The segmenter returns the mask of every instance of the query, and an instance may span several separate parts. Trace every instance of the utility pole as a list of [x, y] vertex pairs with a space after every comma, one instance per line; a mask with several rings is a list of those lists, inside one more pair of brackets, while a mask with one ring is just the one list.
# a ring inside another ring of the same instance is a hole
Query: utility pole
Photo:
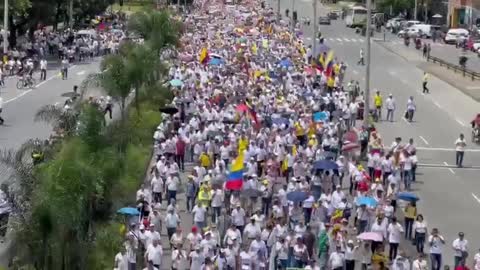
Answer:
[[417, 10], [418, 0], [415, 0], [414, 3], [414, 20], [417, 20]]
[[72, 29], [73, 29], [73, 1], [75, 0], [70, 0], [69, 3], [69, 28]]
[[295, 0], [291, 0], [292, 2], [291, 9], [290, 14], [291, 12], [291, 32], [293, 36], [295, 28], [293, 17], [293, 16], [295, 5]]
[[316, 40], [318, 31], [317, 12], [317, 4], [318, 0], [313, 0], [313, 35], [312, 40], [313, 44], [312, 49], [312, 58], [316, 58], [316, 54], [317, 42]]
[[370, 76], [371, 44], [370, 38], [371, 34], [371, 0], [366, 0], [367, 15], [366, 28], [366, 62], [365, 85], [365, 89], [364, 94], [365, 92], [364, 101], [365, 99], [364, 106], [364, 126], [368, 125], [368, 121], [370, 110]]
[[6, 55], [8, 51], [8, 27], [9, 29], [8, 23], [8, 19], [9, 15], [8, 10], [9, 12], [9, 7], [8, 0], [4, 0], [4, 23], [3, 42], [3, 54]]
[[281, 19], [281, 1], [279, 0], [277, 0], [277, 13], [278, 23]]

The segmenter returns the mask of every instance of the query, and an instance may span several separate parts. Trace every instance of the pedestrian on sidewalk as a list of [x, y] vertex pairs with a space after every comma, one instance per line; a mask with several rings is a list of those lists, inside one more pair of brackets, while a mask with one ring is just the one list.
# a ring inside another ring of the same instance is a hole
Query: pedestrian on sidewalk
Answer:
[[40, 80], [46, 80], [47, 66], [47, 60], [43, 58], [40, 62]]
[[465, 260], [468, 256], [468, 242], [469, 241], [464, 238], [464, 234], [463, 232], [459, 232], [458, 234], [458, 238], [453, 241], [452, 246], [455, 252], [454, 259], [455, 268], [460, 265], [461, 262]]
[[407, 107], [405, 115], [405, 119], [409, 122], [412, 122], [413, 120], [414, 114], [416, 110], [416, 106], [414, 101], [413, 96], [410, 96], [407, 102]]
[[427, 86], [428, 81], [429, 77], [429, 74], [426, 72], [425, 71], [423, 77], [422, 82], [423, 88], [422, 93], [424, 94], [428, 94], [429, 92], [429, 88]]
[[463, 134], [460, 134], [458, 139], [455, 141], [456, 159], [456, 166], [459, 167], [459, 168], [463, 166], [463, 162], [466, 144], [466, 141]]

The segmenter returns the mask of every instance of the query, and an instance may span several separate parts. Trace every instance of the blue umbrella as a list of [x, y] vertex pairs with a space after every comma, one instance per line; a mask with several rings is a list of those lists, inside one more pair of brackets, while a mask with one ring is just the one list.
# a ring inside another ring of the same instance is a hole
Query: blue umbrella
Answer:
[[209, 65], [220, 65], [225, 63], [223, 59], [219, 58], [213, 58], [209, 61]]
[[313, 168], [317, 170], [334, 170], [338, 169], [338, 166], [334, 161], [327, 159], [323, 160], [319, 160], [317, 161], [313, 164]]
[[125, 207], [118, 210], [117, 211], [118, 214], [129, 215], [133, 216], [137, 216], [141, 214], [140, 213], [136, 208], [130, 207]]
[[313, 118], [314, 122], [319, 122], [324, 121], [328, 119], [328, 114], [325, 112], [317, 112], [313, 114]]
[[285, 60], [280, 61], [279, 65], [282, 67], [287, 68], [292, 66], [292, 62], [288, 59], [283, 59]]
[[306, 192], [298, 191], [294, 191], [287, 193], [287, 200], [291, 201], [295, 203], [303, 202], [307, 197], [307, 193]]
[[374, 207], [378, 204], [377, 203], [372, 197], [361, 197], [357, 200], [356, 204], [360, 206], [361, 205], [365, 205], [369, 207]]
[[398, 199], [411, 202], [415, 202], [419, 200], [419, 198], [416, 194], [408, 192], [401, 192], [397, 194], [397, 199]]
[[281, 117], [282, 118], [273, 118], [272, 120], [272, 124], [281, 125], [281, 124], [285, 124], [287, 127], [290, 123], [289, 120], [285, 118]]
[[179, 87], [183, 86], [183, 82], [181, 80], [177, 79], [174, 79], [170, 81], [170, 85], [175, 87]]

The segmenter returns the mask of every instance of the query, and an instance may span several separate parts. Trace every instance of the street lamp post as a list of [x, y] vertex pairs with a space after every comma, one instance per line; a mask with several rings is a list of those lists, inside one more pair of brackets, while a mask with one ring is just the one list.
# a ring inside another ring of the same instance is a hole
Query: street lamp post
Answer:
[[414, 19], [416, 22], [417, 18], [417, 8], [418, 2], [417, 1], [419, 0], [415, 0], [414, 3]]
[[6, 55], [8, 50], [8, 18], [9, 14], [8, 13], [9, 6], [8, 4], [8, 0], [4, 0], [4, 23], [3, 42], [3, 54]]
[[317, 1], [319, 0], [313, 0], [313, 35], [312, 40], [313, 44], [312, 49], [312, 57], [316, 58], [316, 53], [317, 43], [316, 39], [318, 31], [317, 12]]
[[366, 3], [367, 12], [366, 31], [366, 64], [365, 81], [364, 112], [364, 125], [366, 126], [368, 125], [368, 121], [370, 108], [370, 73], [371, 47], [371, 43], [370, 39], [371, 35], [371, 0], [367, 0]]
[[277, 0], [277, 13], [278, 21], [280, 21], [281, 17], [281, 1], [279, 0]]

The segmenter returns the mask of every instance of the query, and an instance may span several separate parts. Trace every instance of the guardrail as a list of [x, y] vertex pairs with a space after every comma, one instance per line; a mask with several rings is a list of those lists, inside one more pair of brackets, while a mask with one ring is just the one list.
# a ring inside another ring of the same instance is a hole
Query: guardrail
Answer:
[[471, 77], [472, 81], [476, 79], [480, 81], [480, 73], [470, 70], [459, 65], [456, 65], [445, 61], [437, 57], [436, 57], [429, 55], [427, 57], [427, 61], [431, 61], [434, 63], [439, 63], [441, 67], [442, 66], [446, 66], [448, 70], [449, 69], [453, 69], [455, 73], [458, 71], [463, 74], [464, 77]]

